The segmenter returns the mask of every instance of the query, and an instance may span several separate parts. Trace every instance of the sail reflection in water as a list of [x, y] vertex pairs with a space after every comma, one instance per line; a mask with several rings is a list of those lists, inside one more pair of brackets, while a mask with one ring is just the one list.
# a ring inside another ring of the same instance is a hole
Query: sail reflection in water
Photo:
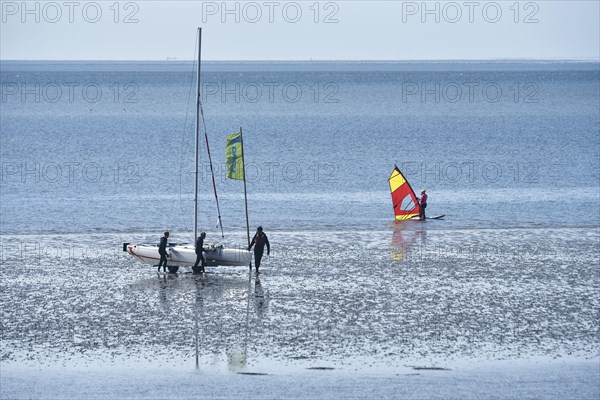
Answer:
[[423, 229], [410, 229], [412, 228], [404, 223], [396, 221], [393, 226], [392, 241], [391, 239], [390, 253], [391, 259], [396, 262], [407, 261], [414, 258], [415, 256], [420, 257], [422, 254], [425, 244], [427, 236], [427, 231]]

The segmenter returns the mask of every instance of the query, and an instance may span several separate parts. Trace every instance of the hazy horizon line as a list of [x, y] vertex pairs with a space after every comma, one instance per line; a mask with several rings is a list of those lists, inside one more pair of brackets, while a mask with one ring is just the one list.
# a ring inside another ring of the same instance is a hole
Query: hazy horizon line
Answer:
[[[474, 58], [472, 59], [381, 59], [377, 60], [343, 59], [314, 59], [316, 60], [282, 59], [240, 60], [202, 60], [202, 63], [305, 63], [395, 63], [446, 62], [450, 63], [455, 62], [550, 62], [595, 62], [600, 63], [600, 58], [484, 58], [478, 59]], [[165, 58], [167, 59], [0, 59], [0, 62], [73, 62], [79, 63], [86, 62], [127, 62], [131, 63], [140, 62], [184, 63], [191, 63], [197, 60], [189, 59]]]

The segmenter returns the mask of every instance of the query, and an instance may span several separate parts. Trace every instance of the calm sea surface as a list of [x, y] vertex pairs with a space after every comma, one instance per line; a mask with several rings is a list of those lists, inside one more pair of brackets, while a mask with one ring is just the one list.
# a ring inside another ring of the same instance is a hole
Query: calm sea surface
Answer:
[[[122, 242], [157, 241], [163, 229], [171, 230], [173, 241], [192, 240], [194, 145], [194, 72], [192, 63], [1, 63], [0, 302], [1, 397], [172, 398], [304, 398], [538, 398], [598, 398], [600, 285], [598, 248], [600, 241], [600, 65], [580, 62], [408, 63], [205, 63], [202, 74], [202, 98], [227, 244], [246, 242], [243, 183], [225, 178], [225, 136], [244, 129], [250, 226], [263, 225], [272, 243], [271, 257], [265, 258], [260, 279], [241, 267], [210, 268], [207, 276], [194, 276], [183, 267], [178, 274], [161, 275], [120, 251]], [[387, 179], [396, 163], [417, 191], [427, 188], [430, 215], [446, 214], [445, 220], [395, 223]], [[207, 241], [220, 240], [205, 143], [201, 145], [199, 226], [208, 232]]]
[[[402, 169], [416, 191], [426, 187], [430, 197], [429, 214], [447, 214], [446, 222], [435, 227], [526, 227], [597, 226], [599, 222], [600, 80], [598, 63], [392, 63], [370, 64], [335, 63], [301, 64], [273, 63], [206, 63], [202, 76], [202, 97], [225, 229], [244, 228], [243, 185], [225, 177], [224, 152], [225, 137], [243, 127], [247, 165], [250, 223], [272, 229], [376, 229], [388, 226], [393, 219], [387, 179], [395, 163]], [[168, 230], [189, 233], [192, 225], [193, 173], [194, 72], [191, 63], [2, 63], [2, 147], [2, 233], [81, 233], [97, 231], [122, 232]], [[200, 225], [213, 230], [217, 216], [205, 150], [200, 161], [201, 200]]]

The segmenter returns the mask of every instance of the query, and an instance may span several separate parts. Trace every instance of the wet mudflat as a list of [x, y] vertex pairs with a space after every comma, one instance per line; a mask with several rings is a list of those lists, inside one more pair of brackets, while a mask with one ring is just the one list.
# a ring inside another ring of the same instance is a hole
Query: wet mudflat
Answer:
[[[28, 369], [87, 368], [104, 373], [128, 367], [128, 372], [163, 369], [214, 374], [246, 373], [235, 379], [274, 379], [284, 385], [286, 377], [345, 380], [351, 374], [380, 374], [392, 384], [398, 374], [416, 379], [451, 374], [458, 379], [472, 363], [519, 362], [533, 367], [541, 360], [588, 365], [579, 372], [570, 371], [566, 380], [588, 388], [587, 394], [598, 393], [596, 369], [588, 366], [599, 359], [600, 279], [598, 269], [598, 230], [594, 228], [552, 229], [426, 230], [415, 225], [376, 232], [270, 232], [273, 249], [258, 278], [246, 268], [217, 267], [204, 276], [194, 276], [185, 269], [176, 274], [159, 274], [120, 251], [121, 234], [4, 237], [1, 275], [3, 391], [19, 397], [19, 376], [27, 381]], [[560, 375], [561, 368], [541, 366], [552, 370]], [[553, 387], [541, 385], [539, 394]]]
[[112, 369], [75, 371], [55, 370], [8, 370], [2, 378], [4, 384], [0, 390], [3, 399], [24, 398], [55, 399], [73, 398], [78, 399], [240, 399], [372, 399], [376, 398], [403, 399], [532, 399], [536, 398], [553, 399], [597, 399], [599, 393], [597, 385], [597, 366], [590, 362], [577, 364], [507, 365], [464, 367], [458, 370], [412, 373], [401, 369], [393, 373], [378, 373], [326, 371], [311, 371], [291, 373], [282, 372], [265, 375], [217, 374], [195, 370], [177, 371], [167, 369], [137, 370]]

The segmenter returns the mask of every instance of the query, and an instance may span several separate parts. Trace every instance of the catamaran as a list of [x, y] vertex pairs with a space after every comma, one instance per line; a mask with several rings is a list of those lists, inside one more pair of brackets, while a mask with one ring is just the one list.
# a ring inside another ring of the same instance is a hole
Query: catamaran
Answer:
[[[420, 210], [420, 205], [416, 195], [408, 181], [396, 165], [389, 178], [389, 182], [395, 218], [398, 221], [417, 219], [419, 218]], [[428, 217], [425, 219], [441, 219], [446, 215], [439, 215], [432, 217]]]
[[[201, 28], [198, 28], [198, 46], [196, 103], [195, 144], [195, 159], [194, 234], [192, 242], [183, 244], [173, 243], [167, 243], [168, 266], [169, 272], [174, 273], [178, 271], [180, 266], [192, 266], [195, 273], [200, 272], [200, 267], [193, 268], [196, 260], [195, 243], [198, 233], [198, 178], [200, 127], [200, 117], [202, 113], [200, 97], [200, 76], [201, 54]], [[239, 246], [235, 248], [226, 248], [220, 244], [213, 244], [205, 247], [204, 255], [206, 262], [205, 266], [247, 266], [251, 261], [252, 252], [248, 251], [246, 246]], [[160, 259], [158, 244], [139, 244], [123, 243], [123, 250], [139, 260], [146, 264], [156, 265]], [[205, 131], [205, 138], [208, 147], [208, 139]]]

